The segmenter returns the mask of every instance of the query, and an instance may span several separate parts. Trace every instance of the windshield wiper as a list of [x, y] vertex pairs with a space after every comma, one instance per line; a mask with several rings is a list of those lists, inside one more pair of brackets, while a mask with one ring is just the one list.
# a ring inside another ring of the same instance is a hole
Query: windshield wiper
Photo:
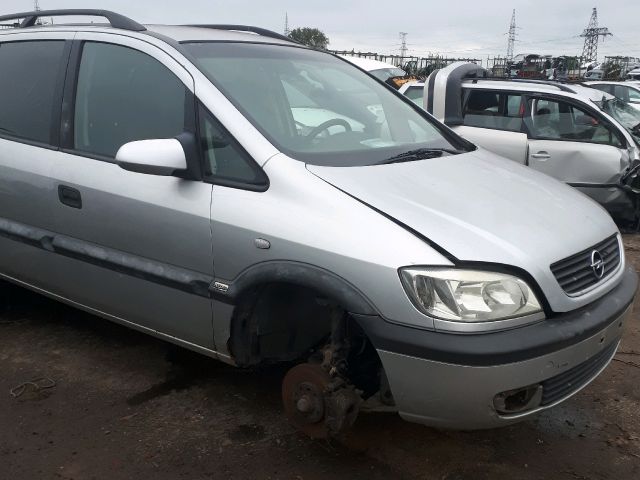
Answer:
[[377, 163], [381, 165], [386, 164], [408, 162], [439, 157], [446, 153], [453, 155], [459, 154], [465, 152], [457, 150], [442, 148], [421, 148], [419, 149], [411, 150], [389, 158]]

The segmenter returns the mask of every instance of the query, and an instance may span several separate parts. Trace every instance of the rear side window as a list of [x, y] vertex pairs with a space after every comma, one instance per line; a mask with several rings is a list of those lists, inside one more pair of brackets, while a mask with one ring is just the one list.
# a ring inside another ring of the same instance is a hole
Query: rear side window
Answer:
[[171, 138], [185, 131], [186, 87], [170, 70], [149, 55], [126, 47], [100, 43], [85, 43], [83, 50], [79, 74], [75, 106], [74, 135], [75, 149], [102, 156], [113, 157], [121, 146], [133, 140]]
[[12, 42], [0, 44], [0, 133], [43, 143], [50, 143], [52, 124], [52, 114], [55, 98], [57, 77], [63, 64], [64, 41], [27, 41], [23, 42]]
[[467, 93], [463, 111], [464, 125], [474, 127], [495, 129], [519, 132], [522, 128], [522, 119], [524, 110], [522, 106], [522, 99], [520, 95], [506, 92], [495, 92], [479, 90], [472, 90]]

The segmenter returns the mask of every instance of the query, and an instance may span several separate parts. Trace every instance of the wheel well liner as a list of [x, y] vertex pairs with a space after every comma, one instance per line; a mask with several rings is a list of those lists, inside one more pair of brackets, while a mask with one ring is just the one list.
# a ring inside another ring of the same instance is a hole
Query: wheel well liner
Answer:
[[310, 288], [332, 300], [337, 303], [348, 312], [366, 315], [374, 315], [378, 313], [376, 309], [363, 293], [345, 279], [325, 269], [306, 263], [290, 261], [270, 261], [255, 265], [242, 272], [229, 286], [228, 290], [223, 293], [212, 287], [212, 291], [217, 297], [224, 296], [221, 300], [236, 304], [239, 299], [246, 293], [261, 285], [272, 283], [286, 283]]

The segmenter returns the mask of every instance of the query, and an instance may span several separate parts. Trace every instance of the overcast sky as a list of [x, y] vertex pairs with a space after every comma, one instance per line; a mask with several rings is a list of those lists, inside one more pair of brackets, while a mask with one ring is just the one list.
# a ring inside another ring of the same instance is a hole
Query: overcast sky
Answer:
[[[482, 58], [488, 55], [505, 55], [512, 9], [516, 8], [518, 35], [515, 53], [581, 54], [583, 41], [579, 36], [588, 23], [593, 6], [598, 7], [599, 25], [608, 27], [613, 34], [599, 45], [599, 60], [605, 55], [627, 55], [640, 57], [640, 0], [609, 0], [598, 4], [582, 0], [521, 0], [510, 2], [498, 0], [453, 0], [440, 1], [416, 0], [390, 1], [351, 0], [209, 0], [40, 0], [41, 8], [101, 8], [113, 10], [131, 17], [143, 23], [231, 23], [256, 25], [281, 32], [288, 12], [290, 28], [308, 26], [320, 28], [329, 36], [332, 49], [352, 49], [385, 53], [398, 53], [400, 46], [399, 31], [407, 32], [409, 54], [443, 53], [449, 56]], [[34, 5], [32, 0], [0, 0], [0, 14], [31, 10]]]

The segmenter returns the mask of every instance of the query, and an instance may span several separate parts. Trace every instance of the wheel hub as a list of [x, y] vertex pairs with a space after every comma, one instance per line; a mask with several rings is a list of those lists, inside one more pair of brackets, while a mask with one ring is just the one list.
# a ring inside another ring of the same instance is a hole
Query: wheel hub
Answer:
[[325, 422], [326, 412], [325, 393], [331, 381], [330, 376], [321, 365], [307, 363], [295, 366], [288, 372], [283, 381], [282, 393], [285, 412], [291, 423], [301, 431], [313, 438], [327, 438], [330, 434]]

